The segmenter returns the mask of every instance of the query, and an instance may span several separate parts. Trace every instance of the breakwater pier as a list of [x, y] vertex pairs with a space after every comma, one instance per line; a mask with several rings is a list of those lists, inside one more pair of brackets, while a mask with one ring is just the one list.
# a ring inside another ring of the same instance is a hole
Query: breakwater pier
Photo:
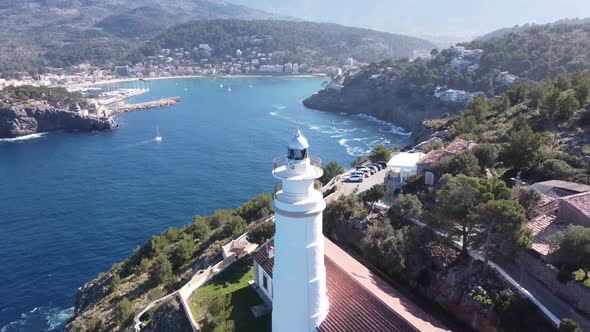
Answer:
[[147, 109], [167, 107], [175, 105], [180, 101], [180, 97], [172, 97], [170, 98], [165, 98], [153, 101], [146, 102], [134, 104], [121, 103], [116, 107], [111, 110], [111, 114], [117, 114], [121, 113], [138, 111]]

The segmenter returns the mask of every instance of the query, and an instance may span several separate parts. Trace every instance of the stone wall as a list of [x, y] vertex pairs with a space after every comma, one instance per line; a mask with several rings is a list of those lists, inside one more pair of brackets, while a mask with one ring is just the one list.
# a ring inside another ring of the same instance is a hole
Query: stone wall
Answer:
[[529, 254], [525, 253], [520, 255], [517, 259], [518, 263], [526, 267], [529, 273], [549, 288], [550, 291], [574, 306], [579, 310], [588, 314], [590, 314], [590, 288], [586, 287], [581, 282], [570, 281], [566, 283], [563, 283], [558, 280], [558, 269], [551, 265], [545, 263], [541, 260], [536, 258]]

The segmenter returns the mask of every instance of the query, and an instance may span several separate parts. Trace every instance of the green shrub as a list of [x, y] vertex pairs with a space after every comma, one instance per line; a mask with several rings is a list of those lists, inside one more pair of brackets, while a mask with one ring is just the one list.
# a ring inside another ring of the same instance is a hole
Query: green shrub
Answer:
[[583, 332], [583, 331], [577, 322], [573, 320], [568, 318], [565, 318], [561, 320], [559, 327], [559, 332]]
[[272, 196], [268, 194], [264, 193], [245, 203], [236, 210], [236, 214], [250, 223], [261, 218], [269, 216], [272, 211]]
[[572, 273], [572, 276], [575, 281], [583, 281], [585, 278], [586, 280], [586, 271], [585, 271], [582, 269], [578, 269]]
[[570, 180], [576, 172], [569, 164], [562, 160], [556, 159], [548, 159], [541, 163], [537, 170], [537, 176], [542, 180]]
[[391, 153], [389, 149], [382, 145], [378, 145], [376, 146], [375, 146], [368, 158], [373, 162], [377, 162], [382, 161], [388, 162], [391, 158]]
[[479, 164], [483, 168], [491, 168], [495, 166], [497, 162], [499, 151], [497, 147], [494, 144], [484, 143], [477, 146], [473, 149], [473, 153], [477, 159]]
[[124, 326], [133, 318], [134, 312], [133, 304], [127, 298], [123, 298], [123, 300], [115, 307], [114, 314], [115, 324], [120, 327]]
[[167, 256], [165, 255], [159, 255], [155, 260], [152, 265], [151, 274], [150, 276], [151, 280], [157, 283], [165, 283], [169, 281], [172, 277], [172, 266]]
[[266, 242], [275, 235], [275, 221], [269, 221], [260, 224], [255, 228], [249, 232], [247, 238], [249, 242], [258, 244], [260, 245]]

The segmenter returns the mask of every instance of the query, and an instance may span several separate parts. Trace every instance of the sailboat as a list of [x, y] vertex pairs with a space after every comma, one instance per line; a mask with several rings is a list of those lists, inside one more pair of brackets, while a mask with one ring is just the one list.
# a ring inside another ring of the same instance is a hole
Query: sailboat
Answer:
[[160, 142], [162, 141], [162, 137], [161, 137], [159, 132], [159, 128], [157, 125], [157, 135], [154, 139], [155, 142]]

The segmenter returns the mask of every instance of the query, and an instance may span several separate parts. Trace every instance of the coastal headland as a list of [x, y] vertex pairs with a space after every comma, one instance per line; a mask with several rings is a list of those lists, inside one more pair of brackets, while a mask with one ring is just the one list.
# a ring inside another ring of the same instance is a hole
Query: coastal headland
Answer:
[[4, 107], [0, 108], [0, 138], [12, 138], [34, 134], [48, 132], [64, 130], [85, 132], [111, 130], [118, 127], [118, 124], [111, 118], [88, 116], [81, 115], [75, 112], [71, 112], [60, 109], [41, 103], [26, 105], [19, 105]]

